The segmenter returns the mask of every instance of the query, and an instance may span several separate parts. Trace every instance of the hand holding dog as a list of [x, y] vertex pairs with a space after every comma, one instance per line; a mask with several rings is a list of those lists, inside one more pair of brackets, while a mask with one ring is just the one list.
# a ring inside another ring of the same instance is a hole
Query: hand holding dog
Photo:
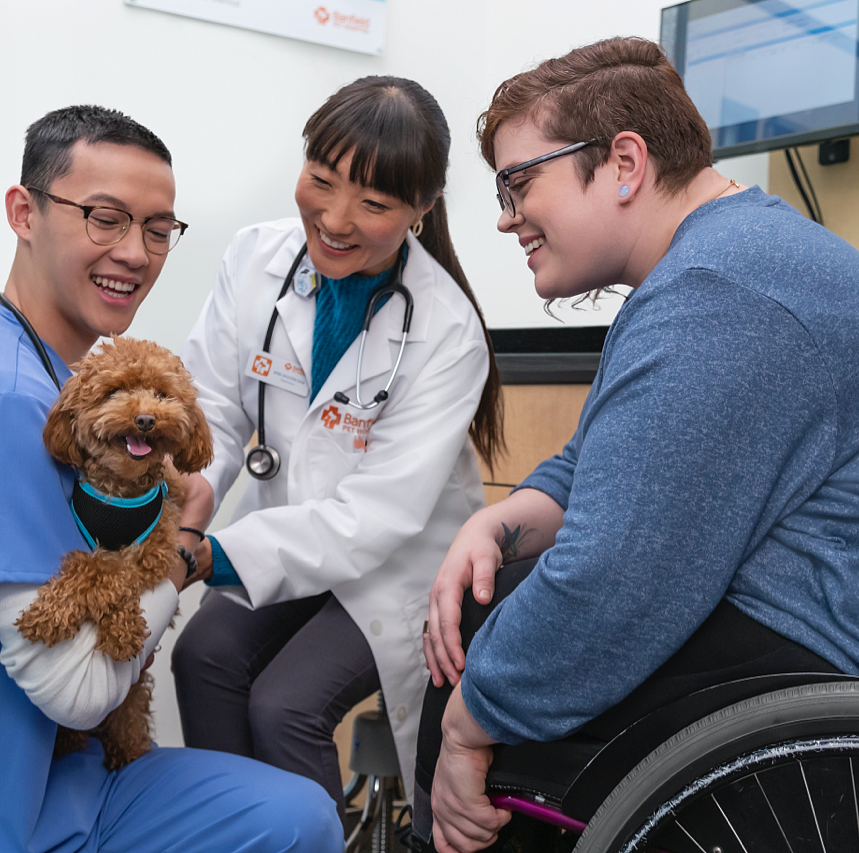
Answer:
[[196, 531], [205, 531], [214, 511], [214, 493], [210, 484], [199, 472], [181, 475], [186, 495], [180, 521], [180, 544], [193, 554], [197, 562], [197, 570], [192, 574], [187, 576], [187, 565], [182, 561], [184, 573], [182, 577], [180, 591], [201, 580], [209, 580], [212, 575], [212, 565], [211, 544], [205, 536], [201, 540]]

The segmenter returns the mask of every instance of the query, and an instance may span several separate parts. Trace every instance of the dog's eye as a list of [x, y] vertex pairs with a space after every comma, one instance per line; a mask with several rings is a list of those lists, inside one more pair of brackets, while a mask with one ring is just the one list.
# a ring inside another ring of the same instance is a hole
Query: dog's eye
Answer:
[[107, 398], [112, 398], [122, 390], [119, 388], [115, 388], [110, 390], [107, 394]]
[[167, 399], [168, 395], [165, 393], [160, 391], [156, 391], [158, 392], [155, 392], [155, 397], [159, 400], [163, 400]]

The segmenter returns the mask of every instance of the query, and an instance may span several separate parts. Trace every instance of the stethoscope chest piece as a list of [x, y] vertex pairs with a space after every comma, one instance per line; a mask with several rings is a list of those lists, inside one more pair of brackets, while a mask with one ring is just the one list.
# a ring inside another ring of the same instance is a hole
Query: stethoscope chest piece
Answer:
[[278, 473], [281, 463], [280, 455], [276, 449], [263, 444], [259, 444], [251, 449], [247, 454], [246, 467], [251, 476], [260, 480], [270, 480]]

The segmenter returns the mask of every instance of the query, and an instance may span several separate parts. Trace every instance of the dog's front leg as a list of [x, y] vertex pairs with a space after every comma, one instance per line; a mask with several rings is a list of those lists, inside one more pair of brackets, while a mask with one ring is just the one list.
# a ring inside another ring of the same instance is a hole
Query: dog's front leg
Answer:
[[80, 551], [68, 553], [63, 559], [61, 571], [39, 589], [38, 595], [28, 609], [24, 611], [15, 623], [21, 635], [33, 642], [42, 642], [50, 648], [60, 641], [72, 638], [79, 630], [82, 623], [89, 614], [88, 600], [93, 578], [89, 559], [91, 554]]

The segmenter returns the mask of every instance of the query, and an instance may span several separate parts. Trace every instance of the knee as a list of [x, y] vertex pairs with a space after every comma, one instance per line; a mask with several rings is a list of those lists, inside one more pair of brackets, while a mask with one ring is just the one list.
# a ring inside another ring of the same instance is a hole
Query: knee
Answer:
[[323, 714], [312, 702], [306, 704], [298, 691], [287, 693], [266, 689], [266, 684], [258, 679], [251, 689], [248, 711], [251, 728], [255, 735], [265, 736], [277, 732], [299, 740], [314, 739], [321, 737], [329, 737], [333, 732], [333, 726], [329, 732]]
[[296, 853], [342, 853], [344, 846], [343, 826], [337, 811], [336, 804], [320, 785], [310, 779], [283, 772], [283, 784], [270, 791], [265, 804], [261, 805], [257, 817], [262, 825], [271, 828], [270, 839], [275, 850]]
[[247, 827], [255, 827], [255, 851], [262, 853], [342, 853], [344, 845], [343, 827], [333, 800], [319, 784], [310, 779], [265, 765], [260, 765], [253, 780], [245, 791], [245, 802], [242, 814]]

